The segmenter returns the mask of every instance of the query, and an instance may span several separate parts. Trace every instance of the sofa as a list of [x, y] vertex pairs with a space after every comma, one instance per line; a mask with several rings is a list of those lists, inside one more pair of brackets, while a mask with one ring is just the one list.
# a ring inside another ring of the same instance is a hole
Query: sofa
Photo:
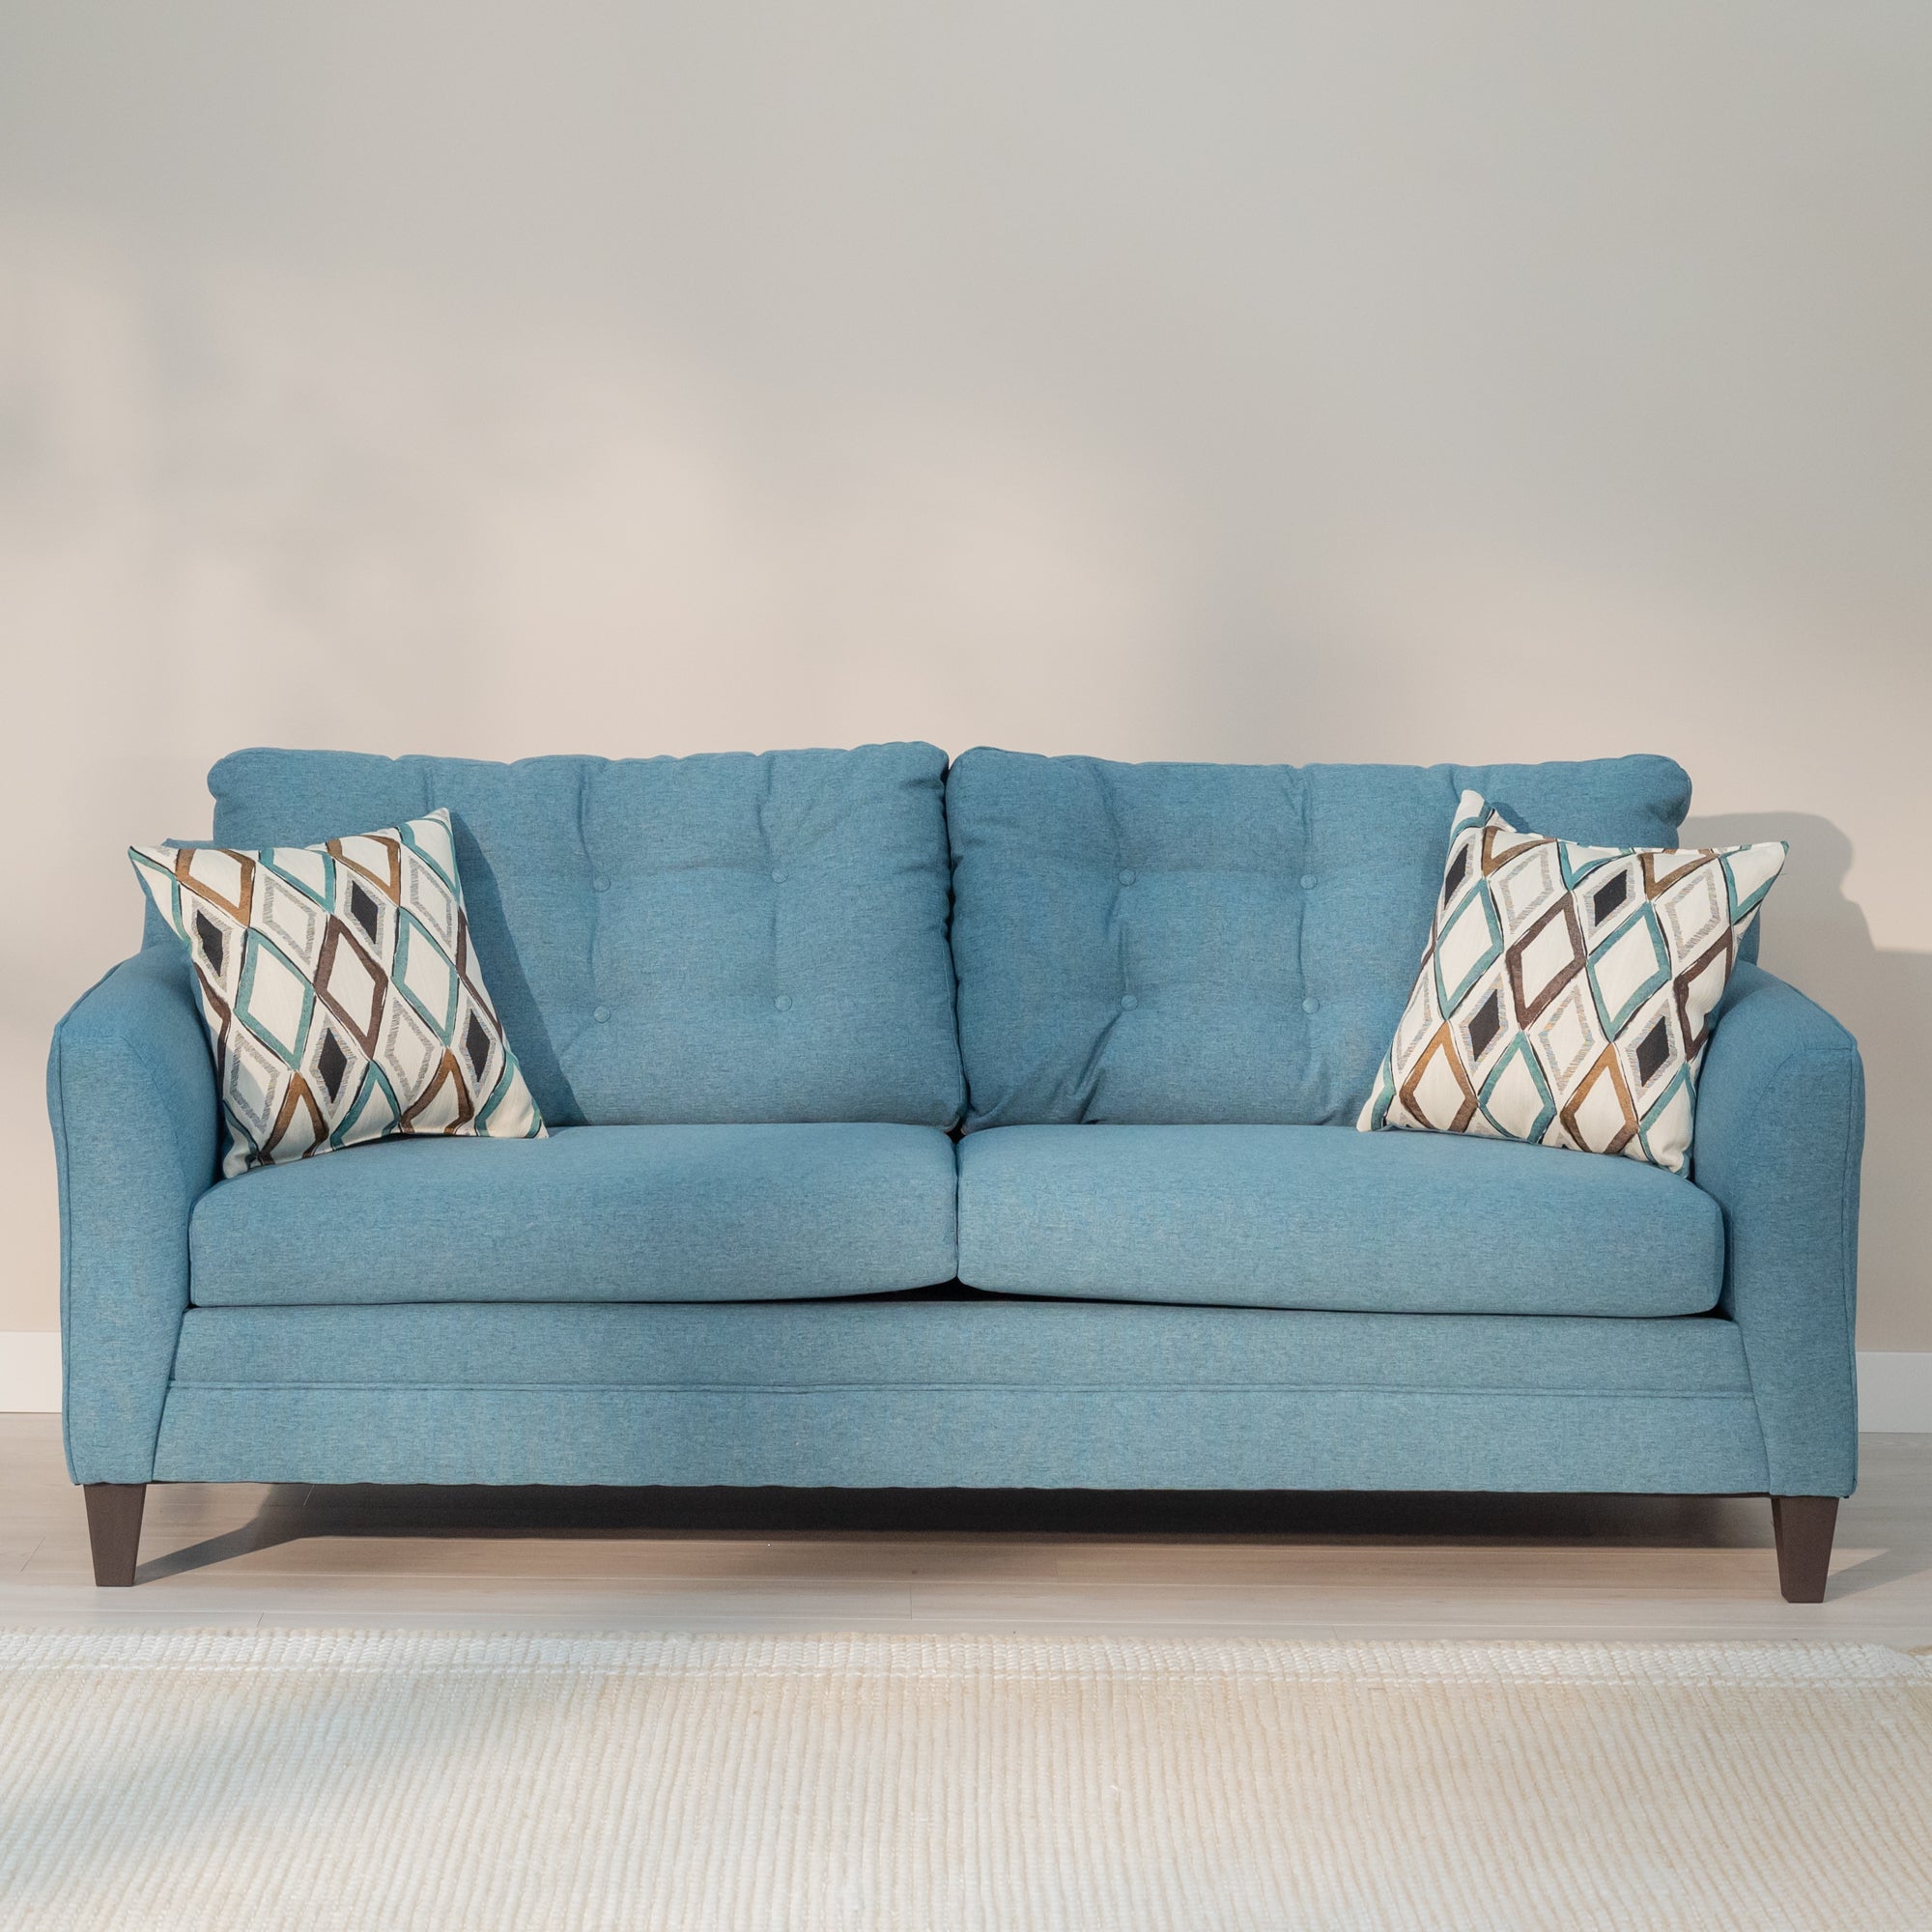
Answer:
[[1719, 1493], [1771, 1497], [1785, 1596], [1822, 1597], [1836, 1504], [1856, 1481], [1853, 1312], [1863, 1083], [1857, 1046], [1841, 1026], [1744, 951], [1705, 1054], [1690, 1176], [1625, 1159], [1451, 1135], [1355, 1129], [1425, 943], [1458, 796], [1471, 786], [1538, 831], [1604, 844], [1671, 845], [1690, 799], [1686, 773], [1665, 757], [1473, 767], [1144, 765], [901, 743], [841, 752], [505, 763], [252, 749], [213, 768], [213, 844], [304, 844], [449, 808], [477, 955], [549, 1137], [394, 1139], [215, 1180], [223, 1126], [183, 947], [151, 911], [145, 946], [84, 995], [57, 1026], [47, 1078], [60, 1189], [66, 1453], [87, 1499], [99, 1582], [131, 1582], [146, 1484], [232, 1482]]

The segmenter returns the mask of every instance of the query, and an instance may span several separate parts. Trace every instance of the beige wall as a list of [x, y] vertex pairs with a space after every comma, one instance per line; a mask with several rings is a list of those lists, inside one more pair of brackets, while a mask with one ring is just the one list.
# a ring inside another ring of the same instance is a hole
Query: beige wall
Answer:
[[1793, 840], [1765, 952], [1860, 1032], [1871, 1073], [1862, 1345], [1932, 1350], [1932, 13], [1908, 5], [976, 6], [203, 5], [0, 4], [0, 806], [11, 833], [0, 945], [0, 1329], [54, 1324], [57, 1239], [41, 1076], [52, 1021], [138, 930], [125, 842], [206, 830], [202, 771], [223, 750], [259, 741], [478, 753], [672, 752], [922, 737], [1129, 757], [1476, 760], [1663, 750], [1692, 770], [1701, 831]]

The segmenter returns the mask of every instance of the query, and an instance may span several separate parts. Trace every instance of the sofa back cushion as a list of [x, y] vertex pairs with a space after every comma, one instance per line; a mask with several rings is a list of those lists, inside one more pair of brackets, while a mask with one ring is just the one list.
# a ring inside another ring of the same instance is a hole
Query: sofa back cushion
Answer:
[[955, 760], [947, 783], [954, 897], [952, 935], [970, 1128], [1036, 1122], [1348, 1124], [1359, 1114], [1426, 946], [1458, 797], [1471, 787], [1535, 831], [1595, 843], [1670, 845], [1690, 803], [1689, 777], [1666, 757], [1482, 767], [1135, 765], [978, 749]]
[[947, 931], [949, 880], [943, 809], [944, 753], [923, 744], [623, 760], [556, 756], [509, 763], [278, 750], [244, 750], [213, 767], [214, 842], [241, 847], [306, 844], [449, 808], [477, 952], [510, 1041], [548, 1122], [565, 1124], [876, 1121], [950, 1127], [962, 1103]]

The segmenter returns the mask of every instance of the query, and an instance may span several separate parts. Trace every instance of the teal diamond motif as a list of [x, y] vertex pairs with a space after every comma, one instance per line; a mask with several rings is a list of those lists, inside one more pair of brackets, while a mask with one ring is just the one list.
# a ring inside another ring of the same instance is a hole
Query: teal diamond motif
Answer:
[[[184, 942], [192, 944], [183, 918], [181, 887], [173, 871], [157, 865], [138, 848], [129, 846], [129, 857], [155, 903]], [[166, 896], [165, 906], [160, 903], [163, 893]]]
[[1638, 1124], [1638, 1140], [1647, 1159], [1660, 1166], [1667, 1165], [1652, 1149], [1650, 1137], [1662, 1116], [1680, 1094], [1694, 1095], [1690, 1072], [1688, 1066], [1681, 1066]]
[[256, 928], [245, 929], [243, 957], [234, 1009], [251, 1035], [293, 1068], [303, 1060], [307, 1033], [315, 1003], [314, 990], [307, 975]]
[[[487, 1099], [477, 1112], [474, 1128], [479, 1135], [489, 1132], [489, 1123], [494, 1121], [499, 1107], [511, 1094], [520, 1077], [514, 1062], [508, 1062], [502, 1069], [497, 1082]], [[535, 1138], [536, 1127], [534, 1123], [521, 1137]]]
[[[1520, 1033], [1504, 1052], [1478, 1094], [1478, 1103], [1487, 1121], [1501, 1136], [1531, 1142], [1540, 1142], [1557, 1114], [1557, 1105], [1527, 1035]], [[1521, 1105], [1506, 1110], [1513, 1116], [1506, 1121], [1496, 1111], [1505, 1108], [1504, 1088], [1509, 1097], [1520, 1101], [1526, 1094], [1532, 1097], [1537, 1111], [1527, 1125], [1520, 1120]]]
[[1469, 894], [1441, 928], [1433, 951], [1439, 1011], [1450, 1015], [1503, 951], [1503, 931], [1486, 882]]
[[1614, 1038], [1647, 1000], [1669, 980], [1671, 968], [1668, 951], [1652, 910], [1646, 903], [1635, 916], [1603, 941], [1590, 954], [1587, 970], [1598, 1010], [1606, 1032]]
[[1620, 849], [1584, 846], [1558, 840], [1556, 846], [1562, 877], [1567, 888], [1574, 890], [1580, 881], [1607, 865], [1629, 858], [1629, 853]]
[[[385, 1110], [388, 1122], [379, 1130], [384, 1136], [394, 1131], [404, 1111], [392, 1085], [380, 1066], [372, 1061], [368, 1065], [358, 1093], [329, 1138], [329, 1145], [338, 1148], [349, 1145], [359, 1124], [374, 1105], [374, 1118], [379, 1119]], [[359, 1138], [370, 1138], [365, 1128]]]
[[1761, 903], [1779, 875], [1775, 869], [1754, 887], [1742, 890], [1734, 861], [1739, 855], [1727, 852], [1722, 855], [1721, 862], [1730, 906], [1730, 917], [1733, 924], [1741, 924], [1746, 916]]
[[405, 909], [397, 910], [397, 941], [391, 982], [446, 1046], [453, 1040], [460, 997], [460, 981], [447, 954], [422, 923]]
[[1378, 1075], [1376, 1087], [1371, 1098], [1369, 1119], [1372, 1130], [1379, 1130], [1383, 1127], [1388, 1111], [1396, 1095], [1396, 1088], [1390, 1060], [1386, 1055]]
[[417, 834], [415, 825], [412, 821], [399, 828], [403, 843], [420, 859], [460, 902], [462, 896], [461, 887], [448, 867], [437, 856]]
[[[307, 851], [296, 847], [292, 852], [265, 851], [253, 854], [258, 864], [325, 910], [333, 910], [335, 884], [335, 863], [326, 850]], [[320, 872], [321, 884], [295, 868], [294, 861], [298, 858]]]

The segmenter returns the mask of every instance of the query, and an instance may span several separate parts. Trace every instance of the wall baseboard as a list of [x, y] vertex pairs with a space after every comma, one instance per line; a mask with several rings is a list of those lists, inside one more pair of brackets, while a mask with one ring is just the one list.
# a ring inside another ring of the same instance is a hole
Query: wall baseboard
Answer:
[[1861, 1351], [1858, 1357], [1861, 1430], [1877, 1433], [1932, 1433], [1932, 1351]]
[[0, 1331], [0, 1412], [57, 1412], [61, 1406], [62, 1383], [59, 1335], [57, 1331]]
[[[1858, 1356], [1861, 1429], [1878, 1433], [1932, 1433], [1932, 1351], [1861, 1351]], [[0, 1331], [0, 1411], [58, 1412], [61, 1398], [59, 1336], [53, 1331]]]

